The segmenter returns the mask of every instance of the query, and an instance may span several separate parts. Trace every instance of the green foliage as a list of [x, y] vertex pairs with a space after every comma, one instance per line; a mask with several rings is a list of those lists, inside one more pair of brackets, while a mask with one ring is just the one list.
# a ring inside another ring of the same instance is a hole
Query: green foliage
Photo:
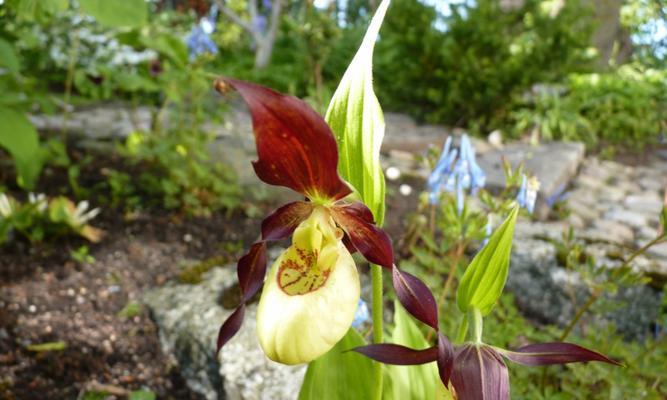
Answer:
[[70, 252], [70, 258], [77, 263], [82, 264], [93, 264], [96, 260], [90, 253], [89, 247], [84, 245]]
[[384, 219], [385, 185], [383, 172], [380, 162], [380, 150], [385, 128], [382, 110], [373, 90], [372, 65], [374, 44], [390, 1], [383, 1], [375, 14], [362, 43], [358, 51], [343, 77], [330, 103], [325, 119], [336, 136], [340, 156], [338, 168], [343, 178], [349, 181], [372, 212], [379, 226]]
[[65, 350], [67, 346], [66, 342], [60, 341], [55, 342], [49, 342], [29, 345], [25, 347], [28, 351], [37, 352], [42, 352], [61, 351]]
[[130, 301], [119, 311], [117, 315], [122, 318], [130, 319], [141, 314], [142, 310], [142, 307], [140, 303], [136, 301]]
[[109, 27], [139, 27], [147, 22], [148, 9], [148, 5], [145, 0], [77, 0], [80, 6], [82, 11], [94, 17], [99, 23]]
[[503, 9], [498, 0], [477, 0], [473, 6], [452, 5], [452, 16], [438, 16], [434, 8], [412, 0], [397, 0], [387, 18], [378, 47], [376, 61], [378, 86], [385, 108], [407, 112], [421, 120], [459, 125], [477, 121], [484, 127], [494, 120], [503, 119], [512, 103], [512, 99], [536, 83], [556, 81], [571, 71], [580, 70], [586, 59], [585, 52], [589, 45], [590, 22], [587, 11], [575, 1], [568, 1], [555, 16], [537, 0], [525, 1], [520, 9]]
[[17, 173], [17, 180], [20, 186], [29, 189], [33, 188], [40, 173], [42, 165], [40, 154], [39, 139], [36, 131], [30, 122], [24, 114], [13, 109], [0, 106], [0, 143], [0, 148], [4, 148], [12, 155]]
[[607, 143], [639, 147], [657, 142], [660, 133], [667, 121], [667, 71], [648, 69], [634, 65], [626, 65], [610, 72], [590, 74], [573, 74], [569, 76], [564, 92], [548, 91], [536, 96], [532, 101], [512, 113], [511, 118], [515, 124], [515, 132], [519, 134], [535, 128], [542, 138], [548, 140], [581, 140], [590, 146]]
[[[384, 392], [386, 398], [398, 400], [407, 399], [427, 399], [434, 398], [437, 390], [441, 385], [435, 363], [416, 366], [400, 366], [390, 365], [385, 368], [386, 376], [385, 383], [386, 387]], [[398, 301], [394, 301], [394, 320], [393, 331], [388, 341], [416, 349], [422, 349], [430, 346], [414, 319], [404, 310]]]
[[487, 315], [496, 303], [504, 288], [509, 269], [509, 262], [515, 223], [520, 208], [516, 206], [504, 222], [491, 236], [488, 242], [474, 258], [466, 270], [460, 282], [457, 293], [457, 303], [461, 312], [466, 312], [472, 308], [479, 310], [482, 315]]
[[372, 398], [372, 385], [368, 383], [373, 381], [373, 369], [371, 360], [357, 353], [348, 351], [352, 349], [367, 344], [361, 336], [355, 329], [351, 328], [348, 332], [328, 353], [309, 364], [299, 395], [299, 400], [345, 400], [368, 399]]
[[179, 210], [190, 215], [209, 215], [212, 211], [223, 210], [231, 211], [240, 205], [240, 189], [237, 183], [235, 174], [227, 167], [211, 160], [208, 147], [209, 135], [199, 132], [181, 131], [162, 134], [151, 134], [136, 132], [129, 136], [120, 150], [130, 165], [138, 168], [139, 173], [131, 175], [121, 172], [111, 172], [109, 183], [112, 193], [112, 202], [119, 204], [124, 199], [130, 199], [126, 206], [138, 205], [137, 196], [149, 205], [153, 204], [169, 210]]
[[68, 199], [62, 196], [47, 200], [44, 195], [30, 196], [29, 201], [22, 203], [4, 193], [0, 193], [0, 245], [6, 242], [12, 238], [12, 233], [20, 234], [32, 242], [40, 242], [44, 240], [69, 235], [78, 235], [92, 242], [98, 242], [102, 237], [103, 232], [87, 224], [98, 214], [99, 209], [88, 210], [88, 201], [83, 201], [76, 205]]

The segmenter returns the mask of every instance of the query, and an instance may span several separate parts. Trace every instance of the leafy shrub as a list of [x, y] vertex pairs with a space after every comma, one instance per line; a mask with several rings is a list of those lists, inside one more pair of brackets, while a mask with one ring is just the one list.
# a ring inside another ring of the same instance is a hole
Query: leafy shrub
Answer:
[[236, 181], [235, 174], [228, 167], [210, 160], [208, 145], [210, 137], [206, 134], [198, 131], [178, 131], [161, 134], [136, 132], [129, 136], [120, 151], [130, 165], [139, 166], [137, 175], [131, 175], [125, 172], [111, 171], [109, 183], [112, 201], [120, 204], [125, 199], [130, 200], [124, 204], [130, 208], [139, 207], [142, 201], [171, 210], [176, 209], [191, 215], [207, 215], [216, 210], [231, 210], [240, 205], [240, 189]]
[[658, 70], [646, 69], [633, 65], [625, 65], [614, 71], [597, 74], [570, 74], [564, 93], [555, 91], [542, 93], [511, 114], [517, 134], [530, 129], [537, 129], [542, 138], [550, 140], [578, 140], [594, 146], [600, 142], [640, 146], [657, 142], [660, 133], [667, 122], [667, 72]]
[[422, 120], [459, 125], [478, 119], [484, 127], [493, 119], [505, 116], [513, 97], [537, 82], [557, 80], [586, 65], [589, 31], [586, 10], [576, 2], [568, 2], [555, 13], [540, 1], [525, 1], [521, 9], [503, 9], [497, 0], [479, 0], [473, 5], [451, 5], [452, 16], [438, 16], [434, 8], [412, 0], [398, 0], [392, 4], [392, 10], [387, 17], [378, 46], [376, 63], [377, 86], [384, 104], [389, 108], [412, 114]]

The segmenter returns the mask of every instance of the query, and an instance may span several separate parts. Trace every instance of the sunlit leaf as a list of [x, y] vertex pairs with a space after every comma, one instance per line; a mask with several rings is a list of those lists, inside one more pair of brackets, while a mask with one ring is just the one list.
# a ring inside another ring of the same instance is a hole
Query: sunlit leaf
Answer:
[[472, 307], [479, 309], [483, 315], [487, 315], [501, 295], [504, 288], [508, 273], [513, 234], [519, 208], [515, 207], [505, 221], [491, 236], [488, 243], [474, 258], [466, 270], [459, 285], [457, 293], [457, 303], [460, 310], [465, 313]]
[[310, 363], [299, 394], [299, 400], [345, 400], [372, 399], [373, 368], [371, 360], [349, 350], [365, 345], [364, 341], [360, 334], [354, 329], [350, 329], [344, 338], [340, 341], [325, 355]]
[[8, 151], [13, 158], [17, 173], [17, 180], [20, 186], [29, 189], [33, 188], [41, 170], [42, 166], [42, 160], [40, 156], [40, 151], [38, 135], [34, 127], [23, 113], [9, 108], [0, 107], [0, 147]]
[[6, 68], [9, 72], [14, 73], [18, 73], [20, 69], [20, 63], [17, 55], [11, 43], [1, 38], [0, 39], [0, 68]]
[[[436, 390], [436, 386], [438, 382], [438, 372], [435, 363], [430, 363], [426, 364], [406, 367], [389, 365], [386, 370], [388, 377], [385, 381], [388, 387], [385, 392], [388, 398], [399, 399], [423, 399], [432, 398]], [[391, 342], [412, 348], [421, 349], [429, 346], [417, 324], [396, 300], [394, 303], [394, 327], [391, 336]]]
[[384, 210], [385, 184], [379, 156], [385, 128], [382, 110], [373, 90], [372, 73], [372, 61], [374, 45], [390, 0], [384, 0], [378, 7], [359, 49], [345, 73], [331, 101], [325, 117], [337, 138], [340, 155], [339, 170], [344, 179], [351, 183], [358, 192], [365, 203], [373, 213], [380, 226], [384, 219]]
[[148, 19], [148, 3], [144, 0], [78, 0], [81, 11], [93, 17], [101, 24], [111, 28], [122, 27], [139, 27], [145, 24]]

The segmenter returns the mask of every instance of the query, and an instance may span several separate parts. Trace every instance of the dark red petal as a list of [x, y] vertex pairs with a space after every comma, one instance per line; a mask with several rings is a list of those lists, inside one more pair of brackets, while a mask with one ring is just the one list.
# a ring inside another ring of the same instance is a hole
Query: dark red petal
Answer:
[[364, 221], [371, 224], [375, 224], [374, 218], [372, 213], [370, 209], [362, 202], [357, 201], [352, 203], [348, 203], [340, 206], [339, 207], [344, 209], [348, 212], [355, 215], [360, 218]]
[[349, 206], [336, 206], [331, 208], [333, 217], [336, 222], [345, 232], [354, 246], [369, 262], [380, 265], [386, 268], [392, 268], [393, 262], [393, 251], [390, 238], [383, 230], [368, 222], [360, 215], [358, 209], [347, 207]]
[[544, 343], [527, 345], [514, 351], [504, 350], [498, 350], [507, 358], [512, 361], [523, 365], [532, 366], [538, 366], [556, 364], [563, 364], [577, 362], [599, 361], [621, 366], [621, 364], [601, 354], [574, 344], [559, 342], [553, 342], [551, 343]]
[[453, 373], [450, 378], [458, 400], [509, 400], [509, 378], [507, 368], [499, 354], [490, 347], [483, 345], [467, 344], [456, 350]]
[[348, 235], [345, 233], [342, 240], [344, 245], [351, 254], [354, 254], [357, 250], [352, 243]]
[[405, 309], [414, 317], [438, 331], [438, 315], [436, 302], [434, 297], [428, 287], [420, 280], [416, 277], [406, 272], [402, 272], [395, 266], [392, 271], [392, 275], [393, 285], [399, 300]]
[[454, 349], [448, 338], [438, 331], [438, 357], [437, 362], [439, 374], [442, 381], [446, 388], [450, 379], [453, 368], [454, 358]]
[[245, 310], [245, 305], [242, 303], [227, 319], [222, 325], [219, 332], [217, 340], [217, 347], [216, 354], [219, 353], [220, 349], [238, 332], [241, 327], [244, 318]]
[[340, 199], [352, 192], [337, 173], [338, 156], [337, 145], [331, 130], [322, 117], [303, 101], [295, 97], [284, 95], [263, 86], [228, 78], [216, 81], [216, 88], [223, 93], [230, 86], [238, 91], [247, 104], [251, 113], [258, 157], [253, 163], [256, 174], [260, 179], [269, 184], [288, 187], [310, 198]]
[[358, 347], [351, 350], [362, 354], [372, 359], [386, 364], [401, 365], [418, 365], [436, 361], [438, 357], [438, 350], [437, 346], [421, 350], [412, 349], [401, 345], [385, 343], [383, 344], [374, 344]]
[[252, 245], [248, 253], [239, 259], [237, 266], [237, 273], [242, 293], [242, 302], [244, 303], [250, 299], [262, 286], [266, 272], [267, 257], [266, 244], [263, 240]]
[[308, 202], [299, 201], [290, 203], [279, 208], [263, 220], [261, 230], [263, 240], [279, 240], [284, 239], [290, 236], [301, 222], [305, 220], [311, 213], [313, 208], [313, 204]]

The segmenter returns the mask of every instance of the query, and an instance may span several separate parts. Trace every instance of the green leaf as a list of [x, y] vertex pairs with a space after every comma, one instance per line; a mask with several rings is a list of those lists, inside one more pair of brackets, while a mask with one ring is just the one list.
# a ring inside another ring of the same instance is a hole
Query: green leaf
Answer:
[[508, 275], [510, 255], [514, 230], [519, 209], [516, 205], [501, 226], [494, 232], [486, 246], [476, 255], [466, 270], [461, 280], [457, 293], [457, 303], [460, 310], [465, 313], [472, 307], [477, 308], [484, 316], [489, 313], [502, 293]]
[[146, 0], [79, 0], [81, 11], [95, 18], [101, 24], [111, 28], [128, 27], [138, 27], [143, 25], [147, 22], [148, 16], [148, 6]]
[[55, 342], [48, 342], [39, 344], [29, 345], [26, 348], [27, 350], [35, 352], [63, 351], [67, 347], [65, 341], [59, 341]]
[[0, 67], [4, 67], [10, 72], [14, 74], [18, 73], [20, 69], [20, 63], [18, 58], [11, 43], [4, 39], [0, 38]]
[[351, 328], [345, 336], [328, 353], [309, 364], [299, 395], [299, 400], [345, 400], [368, 399], [372, 398], [373, 365], [371, 360], [357, 353], [348, 351], [353, 348], [365, 345], [365, 341], [355, 329]]
[[19, 0], [16, 7], [16, 11], [19, 18], [29, 21], [44, 21], [55, 13], [67, 10], [69, 6], [69, 0]]
[[384, 117], [379, 103], [373, 90], [372, 71], [372, 61], [374, 45], [390, 0], [384, 0], [377, 9], [359, 49], [345, 73], [329, 105], [325, 118], [336, 136], [339, 148], [339, 172], [356, 190], [374, 215], [379, 226], [384, 218], [384, 210], [385, 184], [383, 172], [380, 165], [380, 149], [384, 134]]
[[156, 395], [154, 392], [146, 390], [138, 390], [130, 393], [128, 397], [128, 400], [154, 400], [156, 399]]
[[27, 189], [33, 189], [42, 167], [42, 161], [40, 155], [39, 139], [36, 130], [24, 114], [13, 109], [0, 107], [0, 146], [8, 151], [13, 157], [17, 173], [17, 181], [19, 185]]
[[[437, 386], [440, 382], [435, 362], [423, 365], [413, 366], [403, 366], [389, 365], [386, 369], [387, 376], [384, 381], [387, 386], [385, 392], [386, 398], [398, 400], [409, 399], [431, 399], [435, 397]], [[412, 317], [405, 311], [398, 301], [394, 301], [394, 327], [390, 342], [421, 350], [430, 346]]]

